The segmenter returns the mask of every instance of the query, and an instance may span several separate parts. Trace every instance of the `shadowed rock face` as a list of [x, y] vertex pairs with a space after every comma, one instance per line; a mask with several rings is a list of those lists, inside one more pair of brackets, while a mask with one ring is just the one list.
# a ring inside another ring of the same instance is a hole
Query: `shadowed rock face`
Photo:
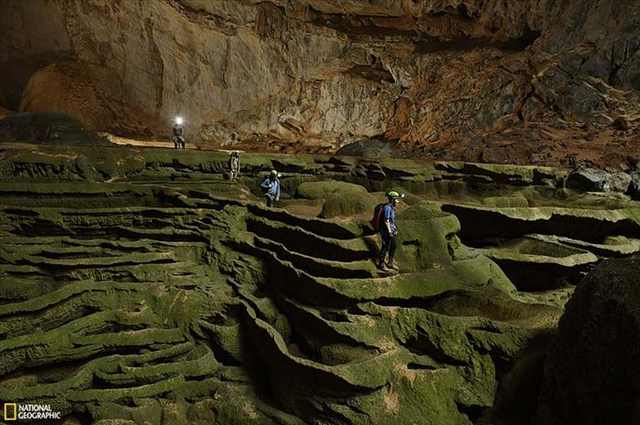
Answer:
[[637, 91], [640, 87], [640, 57], [638, 53], [638, 6], [633, 2], [532, 0], [515, 2], [454, 0], [384, 1], [380, 2], [307, 0], [254, 2], [233, 0], [87, 1], [34, 1], [0, 3], [0, 66], [4, 71], [0, 89], [0, 104], [12, 110], [35, 111], [59, 110], [73, 113], [91, 128], [136, 135], [166, 134], [171, 117], [180, 113], [187, 118], [187, 137], [207, 146], [234, 144], [238, 147], [291, 152], [334, 152], [346, 143], [367, 140], [398, 141], [402, 151], [429, 157], [505, 163], [561, 163], [569, 153], [582, 160], [624, 168], [640, 157], [632, 140], [638, 129]]
[[638, 304], [640, 295], [637, 278], [640, 267], [637, 258], [621, 260], [611, 260], [602, 264], [579, 285], [560, 322], [558, 338], [552, 347], [545, 363], [545, 374], [538, 420], [540, 424], [554, 424], [577, 423], [586, 425], [603, 423], [626, 424], [637, 423], [640, 419], [638, 408], [638, 348], [635, 342], [638, 337]]
[[21, 142], [36, 143], [51, 145], [69, 145], [77, 144], [91, 146], [107, 146], [111, 145], [107, 140], [85, 129], [79, 121], [66, 114], [52, 112], [44, 113], [26, 113], [12, 114], [4, 117], [0, 115], [0, 140], [13, 140]]

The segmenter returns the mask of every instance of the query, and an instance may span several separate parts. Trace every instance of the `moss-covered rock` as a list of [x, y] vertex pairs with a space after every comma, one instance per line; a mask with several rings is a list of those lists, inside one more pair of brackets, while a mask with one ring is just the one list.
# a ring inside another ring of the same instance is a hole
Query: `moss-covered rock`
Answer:
[[372, 215], [375, 206], [383, 200], [383, 197], [373, 195], [367, 192], [360, 192], [356, 191], [350, 193], [340, 192], [329, 195], [323, 205], [320, 216], [326, 218], [357, 216], [367, 214]]
[[591, 265], [598, 261], [598, 256], [582, 248], [563, 244], [555, 238], [544, 235], [530, 235], [525, 237], [511, 240], [504, 244], [497, 247], [489, 248], [482, 250], [486, 255], [498, 263], [518, 289], [525, 291], [539, 291], [557, 288], [571, 283], [575, 284]]
[[[22, 402], [47, 402], [69, 417], [105, 424], [267, 424], [338, 423], [348, 425], [413, 423], [466, 424], [487, 422], [499, 388], [522, 388], [503, 380], [519, 381], [510, 368], [542, 333], [553, 331], [567, 294], [520, 294], [494, 261], [462, 243], [459, 218], [422, 197], [459, 197], [477, 204], [482, 195], [519, 197], [519, 190], [486, 189], [496, 181], [520, 183], [536, 177], [536, 171], [467, 169], [439, 170], [418, 161], [319, 157], [248, 154], [241, 157], [242, 176], [236, 183], [222, 180], [227, 153], [118, 148], [18, 147], [9, 144], [0, 161], [0, 340], [0, 399]], [[381, 274], [372, 261], [380, 242], [364, 222], [387, 189], [409, 187], [417, 189], [398, 209], [400, 275]], [[287, 189], [300, 188], [307, 198], [290, 199], [271, 209], [261, 205], [253, 191], [261, 176], [273, 167], [286, 174]], [[286, 208], [297, 204], [317, 208], [325, 200], [326, 215], [341, 215], [337, 220], [308, 216]], [[539, 212], [517, 210], [517, 217], [530, 215], [534, 221], [550, 219]], [[339, 179], [362, 182], [367, 187], [343, 182]], [[489, 182], [475, 191], [478, 180]], [[88, 160], [78, 167], [80, 155]]]
[[307, 182], [303, 183], [297, 186], [296, 193], [297, 197], [309, 199], [326, 199], [334, 195], [348, 196], [354, 194], [362, 194], [367, 193], [367, 189], [363, 186], [341, 181], [327, 180], [329, 181]]

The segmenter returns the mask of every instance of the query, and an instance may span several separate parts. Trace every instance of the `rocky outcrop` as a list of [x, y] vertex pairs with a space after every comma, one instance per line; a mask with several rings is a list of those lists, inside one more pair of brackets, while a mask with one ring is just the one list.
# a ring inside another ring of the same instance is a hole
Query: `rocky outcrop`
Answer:
[[611, 260], [602, 264], [580, 284], [569, 303], [559, 325], [559, 334], [545, 362], [545, 375], [542, 389], [538, 423], [551, 425], [572, 423], [590, 425], [605, 423], [616, 424], [630, 424], [639, 422], [638, 403], [638, 366], [639, 355], [636, 341], [639, 335], [637, 306], [640, 301], [637, 280], [640, 267], [639, 261], [635, 258], [626, 260]]
[[604, 170], [588, 168], [574, 170], [567, 178], [566, 185], [567, 187], [585, 191], [605, 192], [610, 191], [625, 193], [627, 192], [632, 181], [632, 176], [623, 172], [608, 172]]
[[113, 132], [143, 135], [167, 134], [172, 116], [180, 114], [187, 118], [187, 137], [205, 146], [228, 145], [263, 150], [333, 152], [347, 143], [370, 139], [398, 142], [404, 152], [439, 158], [494, 162], [563, 163], [569, 153], [592, 163], [626, 167], [640, 156], [632, 140], [637, 134], [640, 63], [635, 5], [594, 0], [561, 2], [556, 0], [511, 2], [454, 0], [401, 2], [388, 0], [375, 2], [308, 0], [292, 2], [274, 0], [265, 2], [173, 0], [120, 2], [35, 0], [27, 2], [3, 2], [0, 17], [0, 66], [6, 72], [0, 86], [0, 100], [8, 107], [25, 111], [62, 110], [76, 114], [86, 125]]
[[543, 235], [529, 235], [522, 238], [511, 240], [501, 246], [482, 250], [482, 252], [497, 263], [502, 268], [519, 290], [528, 291], [540, 291], [552, 289], [577, 283], [589, 266], [597, 262], [599, 258], [594, 254], [584, 249], [561, 243], [556, 238]]
[[354, 156], [380, 159], [381, 158], [385, 158], [396, 157], [402, 153], [392, 144], [381, 140], [370, 139], [347, 144], [336, 152], [336, 155], [345, 156]]

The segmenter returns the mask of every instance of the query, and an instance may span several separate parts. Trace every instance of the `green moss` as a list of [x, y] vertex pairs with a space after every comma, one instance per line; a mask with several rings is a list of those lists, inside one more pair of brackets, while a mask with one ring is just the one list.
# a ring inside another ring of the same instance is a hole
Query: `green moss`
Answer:
[[355, 192], [351, 193], [337, 193], [329, 196], [323, 205], [320, 216], [326, 218], [344, 217], [361, 215], [366, 214], [371, 214], [375, 207], [380, 201], [375, 197], [368, 193]]
[[523, 196], [502, 196], [498, 197], [487, 197], [482, 199], [482, 204], [491, 207], [495, 207], [522, 208], [528, 208], [529, 204], [528, 200]]
[[299, 185], [296, 190], [296, 196], [307, 199], [326, 199], [334, 195], [350, 196], [356, 194], [366, 194], [367, 190], [365, 187], [346, 182], [331, 180], [326, 181], [312, 182], [306, 182]]

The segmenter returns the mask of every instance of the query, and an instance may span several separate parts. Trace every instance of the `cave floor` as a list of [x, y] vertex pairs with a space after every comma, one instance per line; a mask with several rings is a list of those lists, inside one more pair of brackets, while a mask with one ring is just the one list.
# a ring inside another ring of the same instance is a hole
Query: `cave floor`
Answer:
[[[541, 368], [540, 356], [553, 334], [574, 285], [603, 257], [633, 255], [640, 249], [638, 204], [623, 195], [567, 191], [561, 183], [566, 170], [542, 168], [321, 156], [242, 155], [241, 176], [235, 183], [225, 179], [227, 153], [162, 150], [2, 144], [0, 171], [0, 400], [45, 403], [82, 423], [223, 423], [297, 424], [308, 423], [409, 423], [425, 416], [437, 424], [499, 423], [511, 394], [525, 389]], [[390, 188], [407, 194], [398, 210], [400, 274], [381, 275], [371, 260], [380, 243], [367, 224], [373, 208]], [[273, 167], [282, 172], [283, 197], [277, 209], [264, 206], [258, 184]]]

